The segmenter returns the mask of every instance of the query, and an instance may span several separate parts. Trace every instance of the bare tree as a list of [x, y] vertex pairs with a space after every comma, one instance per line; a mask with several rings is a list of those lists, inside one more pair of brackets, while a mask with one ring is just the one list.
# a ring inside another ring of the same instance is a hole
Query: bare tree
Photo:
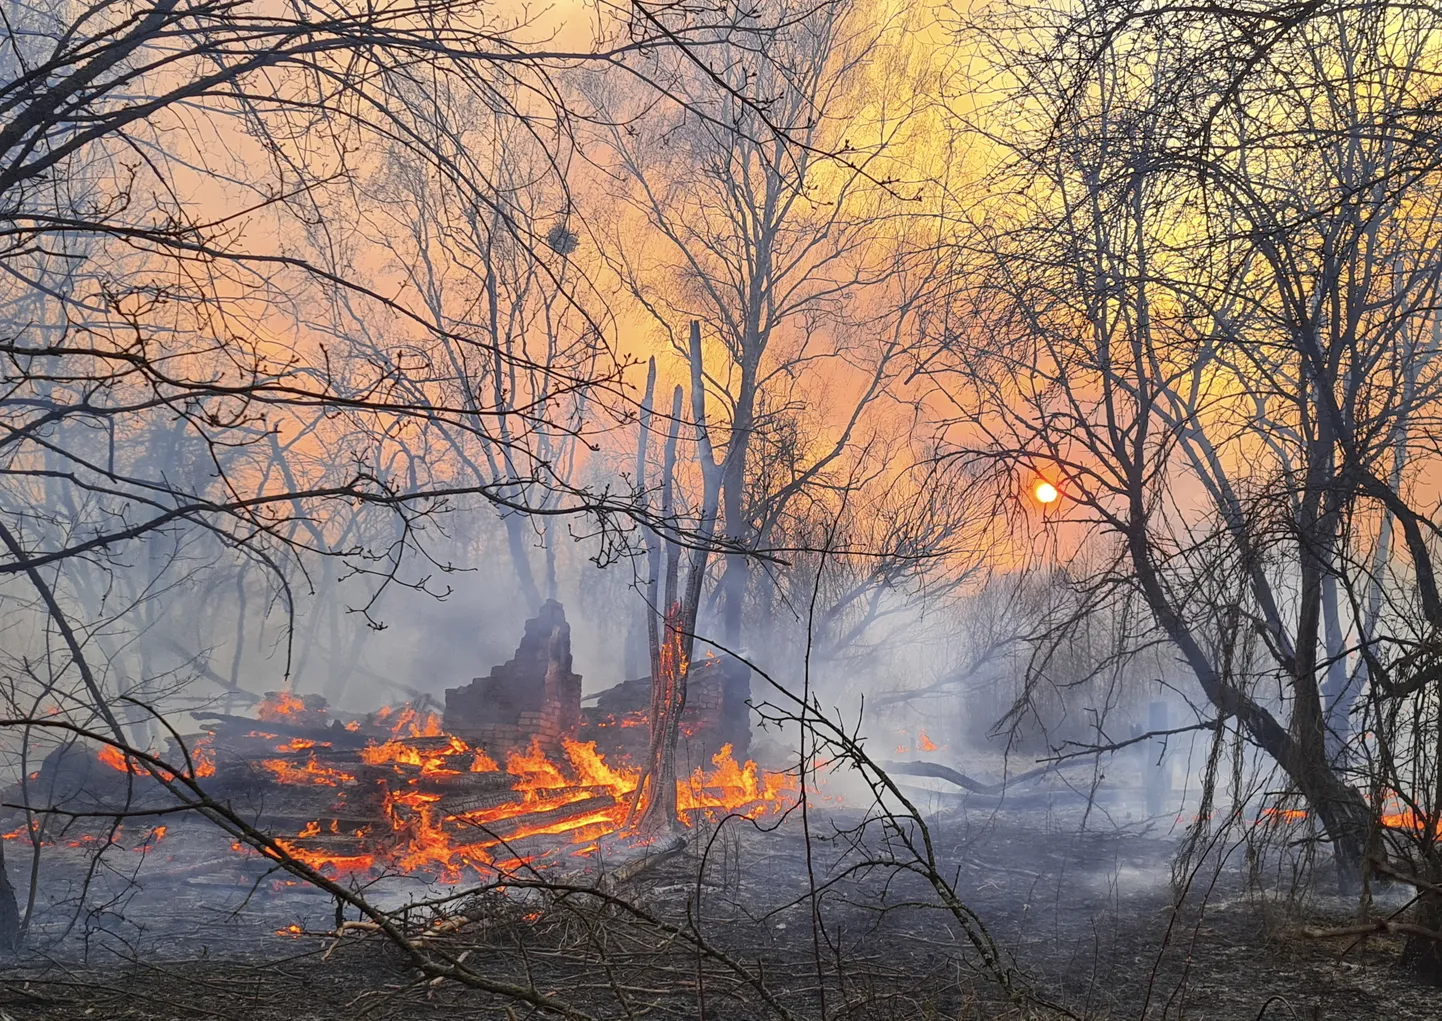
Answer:
[[[1432, 101], [1427, 49], [1436, 29], [1430, 14], [1378, 9], [1331, 14], [1302, 22], [1271, 42], [1239, 86], [1233, 64], [1207, 59], [1217, 41], [1187, 18], [1142, 21], [1105, 3], [1070, 12], [1027, 8], [1025, 27], [1008, 12], [989, 25], [993, 57], [1018, 84], [987, 128], [1012, 140], [990, 207], [974, 210], [958, 259], [985, 270], [965, 280], [976, 326], [945, 338], [956, 374], [941, 384], [970, 436], [962, 448], [993, 466], [1004, 499], [1015, 500], [1040, 476], [1059, 487], [1067, 535], [1108, 551], [1097, 591], [1138, 595], [1213, 705], [1279, 764], [1322, 820], [1343, 872], [1353, 875], [1378, 838], [1374, 776], [1347, 776], [1329, 750], [1326, 697], [1345, 706], [1347, 653], [1367, 662], [1369, 692], [1385, 692], [1408, 652], [1424, 647], [1439, 610], [1428, 536], [1433, 529], [1410, 482], [1425, 452], [1415, 433], [1436, 405], [1432, 333], [1438, 286], [1436, 152], [1417, 137], [1412, 113]], [[1388, 562], [1393, 527], [1405, 535], [1406, 572]], [[1238, 629], [1261, 636], [1258, 655], [1244, 655]], [[1033, 45], [1061, 25], [1060, 45]]]
[[[715, 345], [701, 378], [718, 407], [710, 423], [721, 458], [721, 533], [730, 545], [718, 590], [721, 640], [733, 650], [743, 647], [743, 611], [753, 576], [753, 559], [745, 553], [786, 537], [774, 534], [790, 503], [853, 472], [846, 458], [871, 447], [869, 414], [900, 391], [891, 388], [914, 335], [914, 316], [927, 282], [918, 248], [896, 201], [916, 189], [895, 179], [901, 168], [893, 152], [913, 131], [911, 97], [893, 81], [881, 102], [868, 106], [861, 95], [880, 75], [907, 73], [896, 42], [905, 25], [863, 4], [841, 3], [812, 12], [784, 5], [773, 12], [778, 23], [764, 48], [752, 48], [743, 36], [723, 36], [696, 50], [697, 62], [662, 54], [651, 74], [684, 102], [673, 110], [658, 110], [603, 81], [591, 90], [613, 124], [609, 137], [610, 171], [627, 215], [616, 218], [607, 249], [625, 285], [672, 340], [673, 350], [697, 372], [692, 344], [672, 330], [675, 322], [701, 321], [704, 345]], [[817, 441], [802, 448], [787, 440], [803, 417]], [[756, 459], [775, 464], [792, 460], [792, 470], [772, 475]], [[736, 88], [767, 97], [764, 104], [749, 103]], [[717, 79], [725, 82], [727, 96], [711, 100]], [[816, 394], [830, 395], [823, 414]]]
[[[568, 453], [596, 427], [578, 410], [607, 387], [623, 411], [622, 363], [608, 358], [600, 323], [578, 297], [565, 234], [533, 221], [532, 193], [466, 147], [477, 119], [536, 130], [535, 174], [556, 176], [569, 116], [554, 74], [590, 62], [624, 70], [639, 54], [685, 46], [730, 24], [728, 11], [695, 12], [679, 27], [638, 5], [627, 19], [603, 18], [595, 46], [567, 52], [531, 42], [535, 26], [482, 2], [387, 5], [105, 1], [95, 5], [6, 3], [0, 62], [0, 290], [5, 303], [0, 401], [0, 595], [15, 626], [5, 650], [13, 700], [28, 714], [53, 711], [129, 746], [161, 738], [159, 723], [134, 704], [178, 695], [197, 674], [235, 690], [236, 658], [251, 643], [274, 642], [277, 680], [293, 675], [291, 612], [316, 578], [339, 570], [359, 594], [351, 608], [372, 627], [379, 593], [399, 585], [429, 590], [429, 576], [451, 565], [425, 561], [435, 515], [460, 499], [531, 517], [586, 515], [609, 537], [641, 513], [629, 494], [572, 485]], [[451, 268], [492, 264], [490, 300], [433, 308], [378, 261], [359, 224], [374, 207], [364, 188], [385, 161], [404, 160], [445, 195]], [[222, 672], [207, 661], [215, 637], [177, 633], [167, 606], [216, 592], [216, 569], [250, 602], [281, 614], [282, 628], [256, 635], [266, 614], [228, 611], [233, 663]], [[355, 662], [363, 630], [342, 650], [340, 599], [331, 600], [331, 651], [340, 674]], [[496, 459], [481, 473], [459, 471], [457, 451]], [[513, 300], [502, 288], [545, 290], [536, 303]], [[529, 320], [499, 330], [507, 305]]]
[[[683, 387], [676, 386], [667, 425], [660, 484], [659, 527], [648, 530], [644, 613], [651, 671], [650, 736], [648, 755], [630, 814], [643, 832], [670, 832], [677, 825], [676, 756], [703, 587], [717, 519], [722, 482], [721, 467], [714, 453], [703, 378], [700, 324], [693, 320], [689, 328], [691, 355], [691, 425], [694, 432], [694, 456], [701, 480], [701, 493], [693, 524], [686, 528], [677, 508], [677, 450], [682, 426]], [[651, 431], [656, 368], [654, 359], [650, 362], [637, 446], [637, 486], [646, 494], [649, 435]], [[681, 547], [675, 538], [683, 533], [694, 538], [683, 589], [679, 588]]]

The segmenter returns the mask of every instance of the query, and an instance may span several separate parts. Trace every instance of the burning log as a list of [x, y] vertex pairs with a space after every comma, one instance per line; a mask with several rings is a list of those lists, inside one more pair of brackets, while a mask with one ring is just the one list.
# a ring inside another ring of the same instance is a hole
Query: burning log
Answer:
[[680, 717], [686, 702], [688, 664], [682, 630], [684, 607], [675, 602], [667, 612], [663, 640], [655, 663], [649, 719], [651, 723], [650, 745], [645, 768], [627, 823], [634, 819], [641, 828], [652, 831], [674, 829], [677, 819], [676, 768], [676, 751], [680, 733]]
[[[218, 712], [195, 712], [207, 732], [162, 756], [174, 764], [190, 761], [196, 777], [208, 777], [210, 792], [275, 841], [283, 852], [329, 875], [395, 870], [455, 883], [466, 869], [485, 875], [595, 852], [599, 840], [621, 830], [642, 773], [611, 750], [609, 758], [592, 743], [572, 740], [579, 714], [579, 677], [570, 670], [569, 634], [559, 604], [549, 604], [529, 626], [514, 659], [446, 704], [461, 728], [477, 722], [461, 712], [480, 689], [525, 690], [526, 708], [514, 703], [504, 711], [515, 716], [500, 744], [485, 727], [452, 734], [421, 701], [344, 722], [332, 719], [321, 697], [272, 692], [258, 708], [259, 719]], [[53, 753], [22, 793], [33, 803], [70, 804], [76, 791], [104, 792], [103, 805], [161, 807], [173, 804], [173, 796], [140, 765], [114, 749], [77, 744]], [[673, 825], [693, 825], [698, 813], [771, 810], [782, 804], [782, 782], [760, 776], [752, 762], [740, 767], [724, 746], [713, 758], [716, 769], [676, 778], [671, 745], [671, 769], [652, 770], [651, 790]], [[195, 882], [246, 882], [252, 867], [271, 868], [274, 855], [236, 845], [236, 857], [204, 863]], [[681, 698], [668, 698], [657, 715], [670, 721], [663, 734], [689, 733]], [[669, 629], [683, 685], [685, 651], [675, 621]], [[234, 878], [226, 870], [227, 862], [240, 866]]]
[[496, 809], [504, 806], [523, 803], [524, 794], [508, 788], [504, 790], [495, 790], [446, 796], [436, 803], [436, 810], [445, 817], [461, 816]]
[[500, 840], [508, 842], [529, 836], [548, 835], [570, 828], [567, 824], [602, 813], [608, 813], [617, 808], [618, 803], [613, 796], [606, 794], [591, 797], [554, 808], [516, 816], [505, 819], [505, 828], [489, 825], [480, 827], [493, 834]]
[[253, 734], [264, 740], [283, 736], [332, 743], [338, 746], [360, 748], [367, 743], [369, 737], [358, 729], [348, 729], [337, 720], [325, 726], [282, 720], [261, 721], [251, 718], [209, 711], [193, 711], [190, 715], [213, 732], [224, 734], [227, 741], [241, 740]]

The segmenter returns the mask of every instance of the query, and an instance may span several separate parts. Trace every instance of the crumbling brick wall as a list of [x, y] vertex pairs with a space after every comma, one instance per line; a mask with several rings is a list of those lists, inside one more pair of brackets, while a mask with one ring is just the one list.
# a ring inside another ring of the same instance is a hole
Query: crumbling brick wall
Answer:
[[[685, 772], [698, 767], [710, 769], [713, 756], [725, 745], [730, 745], [737, 760], [743, 762], [749, 751], [751, 732], [748, 702], [750, 695], [750, 668], [730, 656], [706, 656], [689, 665], [686, 702], [681, 718], [681, 733], [677, 750], [678, 768]], [[628, 680], [600, 694], [595, 707], [586, 709], [581, 738], [595, 741], [602, 752], [641, 762], [646, 760], [650, 735], [648, 720], [650, 701], [650, 678]]]
[[473, 679], [470, 684], [445, 691], [444, 728], [496, 757], [527, 749], [535, 736], [549, 756], [560, 752], [562, 738], [576, 738], [580, 723], [581, 676], [573, 672], [569, 627], [561, 604], [550, 599], [543, 604], [537, 617], [527, 621], [521, 642], [513, 659], [493, 668], [487, 677]]

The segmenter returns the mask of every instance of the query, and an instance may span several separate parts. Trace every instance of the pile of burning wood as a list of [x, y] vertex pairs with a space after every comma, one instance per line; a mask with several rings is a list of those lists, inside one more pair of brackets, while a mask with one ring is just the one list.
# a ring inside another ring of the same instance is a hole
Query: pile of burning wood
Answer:
[[[317, 696], [270, 692], [252, 717], [194, 712], [206, 732], [190, 742], [190, 760], [209, 791], [266, 831], [291, 855], [330, 876], [400, 872], [444, 882], [593, 853], [626, 826], [641, 772], [627, 761], [625, 744], [599, 749], [597, 740], [580, 741], [580, 678], [570, 672], [569, 633], [557, 604], [529, 623], [516, 658], [466, 688], [448, 690], [444, 716], [427, 700], [382, 709], [363, 718], [340, 718]], [[753, 762], [737, 763], [729, 746], [722, 746], [709, 764], [678, 781], [678, 804], [683, 824], [707, 813], [763, 814], [783, 809], [795, 784], [787, 775], [761, 772]], [[96, 802], [115, 802], [123, 787], [130, 804], [150, 779], [146, 769], [109, 747], [82, 763], [73, 749], [45, 765], [53, 792], [55, 775], [69, 772], [68, 790], [84, 789]], [[158, 792], [141, 791], [139, 803], [150, 804]]]

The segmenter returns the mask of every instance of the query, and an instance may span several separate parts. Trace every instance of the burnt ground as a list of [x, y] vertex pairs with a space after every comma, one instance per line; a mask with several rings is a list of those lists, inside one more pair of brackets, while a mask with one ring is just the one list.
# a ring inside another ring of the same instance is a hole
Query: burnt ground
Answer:
[[[827, 840], [814, 818], [811, 851], [821, 929], [813, 926], [805, 835], [795, 817], [768, 834], [736, 821], [711, 845], [704, 873], [694, 846], [615, 888], [616, 901], [516, 887], [469, 902], [476, 922], [429, 945], [458, 956], [483, 977], [530, 987], [597, 1018], [805, 1019], [1053, 1018], [1070, 1015], [1092, 1019], [1195, 1019], [1199, 1021], [1418, 1019], [1442, 1016], [1438, 992], [1415, 984], [1399, 969], [1400, 939], [1326, 940], [1307, 939], [1302, 928], [1347, 924], [1356, 901], [1297, 886], [1289, 854], [1246, 849], [1247, 832], [1188, 872], [1180, 910], [1171, 878], [1178, 835], [1119, 828], [1078, 832], [1077, 821], [1023, 814], [944, 815], [933, 824], [934, 844], [957, 891], [1015, 965], [1009, 998], [953, 917], [875, 831], [864, 842]], [[330, 1021], [336, 1019], [520, 1018], [540, 1015], [527, 1006], [455, 982], [427, 980], [398, 948], [373, 936], [326, 937], [335, 920], [333, 902], [312, 890], [264, 884], [244, 888], [168, 881], [161, 870], [120, 901], [7, 968], [0, 982], [0, 1018], [23, 1019], [245, 1019], [249, 1021]], [[276, 933], [292, 923], [307, 931], [299, 936]], [[702, 933], [705, 950], [683, 934]]]

